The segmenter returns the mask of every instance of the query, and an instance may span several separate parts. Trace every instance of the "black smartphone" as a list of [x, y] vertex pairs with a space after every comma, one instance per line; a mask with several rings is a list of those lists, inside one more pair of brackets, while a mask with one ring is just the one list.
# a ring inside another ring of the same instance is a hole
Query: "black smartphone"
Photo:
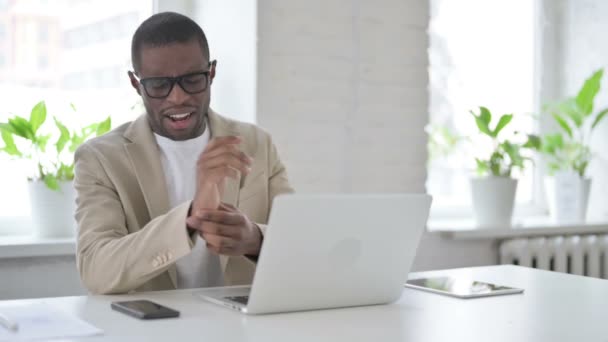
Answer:
[[133, 300], [131, 301], [112, 302], [111, 307], [112, 309], [126, 314], [141, 319], [153, 319], [177, 317], [180, 315], [179, 311], [170, 308], [153, 302], [148, 300]]

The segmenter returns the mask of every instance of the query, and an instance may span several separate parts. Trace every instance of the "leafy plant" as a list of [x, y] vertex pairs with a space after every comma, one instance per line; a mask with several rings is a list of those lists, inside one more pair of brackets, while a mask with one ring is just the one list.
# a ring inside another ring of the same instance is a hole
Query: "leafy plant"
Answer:
[[[6, 122], [0, 124], [0, 133], [5, 146], [0, 150], [14, 158], [32, 161], [36, 169], [33, 176], [28, 180], [42, 180], [51, 190], [59, 190], [58, 181], [68, 181], [74, 179], [74, 169], [73, 154], [79, 146], [93, 134], [97, 136], [104, 134], [111, 129], [111, 121], [110, 117], [100, 122], [91, 124], [78, 130], [70, 130], [54, 116], [53, 120], [58, 134], [45, 133], [43, 127], [47, 120], [47, 110], [45, 102], [41, 101], [32, 108], [29, 119], [19, 116], [15, 116]], [[49, 139], [57, 136], [52, 153], [48, 148]]]
[[547, 158], [547, 165], [551, 174], [560, 171], [575, 171], [580, 177], [584, 177], [592, 155], [589, 145], [592, 133], [596, 127], [605, 117], [608, 112], [608, 107], [594, 113], [594, 105], [595, 99], [600, 89], [601, 80], [603, 76], [603, 69], [598, 69], [584, 83], [577, 95], [551, 105], [546, 106], [545, 112], [550, 114], [560, 128], [561, 133], [548, 134], [541, 137], [541, 142], [537, 149]]
[[436, 124], [432, 124], [425, 127], [428, 134], [428, 141], [429, 161], [448, 156], [454, 153], [462, 141], [468, 140], [466, 138], [456, 134], [446, 126]]
[[503, 114], [498, 120], [494, 128], [491, 128], [492, 115], [489, 109], [485, 107], [479, 107], [479, 115], [472, 111], [470, 112], [474, 118], [480, 133], [490, 138], [492, 145], [492, 150], [490, 156], [486, 159], [476, 158], [477, 172], [480, 176], [489, 175], [503, 177], [511, 177], [512, 170], [515, 168], [523, 169], [525, 161], [532, 159], [521, 154], [526, 149], [537, 149], [540, 143], [539, 138], [530, 134], [525, 143], [518, 143], [505, 139], [499, 139], [499, 135], [509, 124], [513, 118], [513, 114]]

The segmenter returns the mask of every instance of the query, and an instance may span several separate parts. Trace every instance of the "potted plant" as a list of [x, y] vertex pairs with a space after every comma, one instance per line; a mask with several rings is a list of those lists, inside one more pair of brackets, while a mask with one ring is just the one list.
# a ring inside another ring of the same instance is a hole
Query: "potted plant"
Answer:
[[[489, 140], [489, 154], [483, 158], [476, 158], [477, 177], [471, 179], [471, 188], [473, 208], [475, 220], [479, 227], [509, 227], [511, 223], [518, 180], [513, 178], [512, 171], [516, 168], [523, 169], [525, 161], [532, 159], [521, 154], [524, 150], [538, 145], [538, 137], [529, 135], [525, 142], [515, 142], [502, 137], [506, 135], [505, 130], [513, 118], [512, 114], [501, 115], [496, 124], [491, 129], [492, 113], [485, 107], [479, 107], [479, 114], [471, 111], [481, 135]], [[518, 137], [518, 132], [511, 132], [514, 138]]]
[[[53, 118], [54, 125], [43, 125], [47, 122], [47, 110], [45, 102], [41, 101], [32, 108], [29, 119], [19, 116], [15, 116], [6, 122], [0, 124], [0, 133], [5, 146], [0, 150], [13, 158], [27, 161], [31, 168], [31, 172], [28, 176], [28, 183], [31, 207], [32, 217], [36, 234], [42, 237], [62, 237], [73, 236], [75, 223], [73, 218], [75, 207], [75, 196], [72, 181], [74, 177], [74, 169], [73, 154], [80, 145], [93, 134], [98, 136], [110, 130], [111, 122], [110, 117], [100, 122], [92, 124], [78, 130], [70, 130], [56, 118]], [[53, 139], [53, 148], [49, 148], [49, 142]]]
[[595, 98], [600, 89], [601, 80], [603, 76], [603, 69], [599, 69], [586, 79], [576, 96], [545, 106], [545, 114], [551, 115], [560, 131], [542, 136], [539, 149], [546, 162], [548, 175], [545, 179], [545, 187], [550, 214], [554, 221], [561, 223], [574, 223], [585, 222], [588, 200], [591, 187], [591, 180], [586, 173], [593, 156], [590, 146], [590, 141], [593, 131], [604, 118], [608, 112], [608, 107], [596, 112], [594, 106]]

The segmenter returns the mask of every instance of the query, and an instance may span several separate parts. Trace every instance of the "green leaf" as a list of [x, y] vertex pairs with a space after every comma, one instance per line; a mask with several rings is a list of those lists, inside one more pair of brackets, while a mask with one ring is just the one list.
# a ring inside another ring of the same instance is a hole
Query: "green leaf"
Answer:
[[451, 131], [449, 127], [438, 124], [431, 124], [424, 128], [428, 135], [428, 140], [429, 162], [441, 157], [446, 157], [455, 152], [460, 143], [466, 139], [465, 137], [457, 135]]
[[487, 135], [492, 137], [492, 133], [489, 128], [489, 124], [491, 120], [491, 114], [488, 109], [484, 107], [480, 107], [480, 115], [478, 116], [472, 111], [469, 112], [474, 116], [478, 129], [483, 133]]
[[65, 146], [70, 139], [70, 134], [68, 129], [56, 118], [54, 118], [55, 123], [58, 128], [60, 131], [60, 136], [57, 141], [55, 145], [56, 145], [57, 153], [59, 154], [64, 150]]
[[100, 136], [108, 132], [111, 128], [111, 117], [108, 116], [105, 120], [99, 123], [96, 132], [96, 136]]
[[46, 150], [46, 146], [48, 142], [48, 141], [51, 137], [50, 133], [49, 135], [39, 136], [37, 139], [37, 144], [40, 151], [45, 152]]
[[535, 150], [540, 150], [541, 148], [541, 139], [539, 136], [535, 135], [528, 135], [528, 139], [524, 145], [522, 146], [525, 148], [529, 148]]
[[17, 134], [17, 133], [11, 124], [7, 123], [0, 123], [0, 130], [8, 132], [12, 134]]
[[560, 164], [556, 162], [549, 162], [547, 165], [549, 171], [549, 175], [554, 175], [556, 172], [561, 170], [562, 168]]
[[600, 69], [595, 72], [585, 81], [576, 98], [576, 103], [577, 105], [585, 116], [588, 116], [592, 113], [594, 100], [596, 96], [600, 89], [600, 84], [603, 74], [603, 69]]
[[502, 154], [496, 151], [492, 154], [492, 155], [489, 162], [490, 171], [493, 176], [503, 176], [502, 170], [502, 166], [504, 158], [503, 158]]
[[86, 137], [87, 136], [81, 135], [79, 135], [75, 133], [72, 135], [71, 142], [69, 149], [70, 152], [75, 152], [78, 147], [85, 141]]
[[73, 172], [74, 170], [74, 164], [68, 165], [61, 163], [60, 167], [58, 168], [57, 175], [57, 179], [66, 181], [73, 180], [74, 176]]
[[29, 122], [33, 133], [35, 134], [41, 125], [45, 122], [47, 113], [46, 105], [44, 101], [42, 101], [35, 105], [31, 111], [30, 118]]
[[481, 106], [480, 107], [480, 116], [484, 123], [488, 125], [490, 124], [492, 116], [491, 113], [488, 108]]
[[569, 99], [562, 102], [557, 105], [557, 109], [561, 117], [564, 115], [573, 121], [576, 127], [581, 127], [583, 123], [585, 115], [584, 115], [573, 97]]
[[2, 150], [6, 152], [8, 154], [12, 156], [22, 156], [22, 154], [18, 149], [14, 142], [12, 134], [10, 133], [6, 130], [1, 130], [1, 136], [5, 144], [5, 146]]
[[65, 170], [65, 174], [66, 180], [73, 180], [74, 178], [74, 170], [75, 166], [76, 165], [72, 164], [68, 166], [67, 166]]
[[542, 151], [545, 153], [550, 154], [554, 154], [559, 150], [563, 148], [564, 146], [563, 136], [560, 134], [549, 134], [551, 135], [547, 135], [544, 137], [544, 141], [542, 144]]
[[35, 136], [30, 123], [25, 119], [18, 116], [8, 120], [10, 125], [11, 125], [13, 130], [15, 134], [29, 140], [33, 141], [35, 140]]
[[584, 161], [586, 162], [583, 162], [579, 165], [575, 166], [575, 169], [578, 173], [581, 178], [584, 178], [585, 176], [586, 169], [588, 165], [588, 161]]
[[505, 152], [509, 157], [511, 161], [511, 167], [514, 166], [521, 168], [525, 167], [523, 163], [525, 159], [521, 156], [520, 151], [520, 147], [517, 145], [513, 144], [508, 141], [506, 141], [501, 144]]
[[562, 129], [567, 133], [570, 138], [574, 137], [573, 136], [572, 130], [565, 119], [558, 114], [557, 113], [553, 113], [552, 115], [553, 117]]
[[489, 166], [487, 161], [479, 160], [481, 159], [476, 158], [477, 170], [477, 172], [480, 176], [486, 174], [489, 170]]
[[512, 120], [513, 116], [512, 114], [506, 114], [502, 116], [501, 117], [493, 132], [493, 136], [496, 137], [497, 137], [500, 131]]
[[592, 130], [596, 127], [605, 116], [608, 112], [608, 108], [605, 109], [598, 113], [591, 127]]
[[59, 191], [60, 188], [56, 177], [53, 175], [49, 174], [45, 174], [43, 178], [44, 183], [45, 183], [48, 188], [55, 191]]

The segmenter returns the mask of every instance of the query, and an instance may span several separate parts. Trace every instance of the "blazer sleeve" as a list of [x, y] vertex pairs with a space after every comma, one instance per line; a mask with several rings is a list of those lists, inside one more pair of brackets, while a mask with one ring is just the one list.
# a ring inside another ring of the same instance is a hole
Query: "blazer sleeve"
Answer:
[[74, 185], [77, 193], [76, 206], [76, 218], [78, 226], [77, 251], [77, 264], [81, 279], [86, 288], [93, 293], [98, 294], [125, 293], [135, 289], [153, 278], [166, 271], [173, 262], [190, 252], [193, 246], [193, 242], [188, 235], [185, 221], [187, 216], [190, 203], [185, 203], [176, 207], [164, 215], [155, 218], [137, 232], [129, 233], [126, 224], [126, 216], [118, 194], [110, 179], [104, 170], [93, 148], [84, 143], [75, 153], [75, 174]]
[[[269, 137], [267, 141], [268, 149], [268, 162], [269, 176], [268, 185], [269, 189], [268, 194], [268, 200], [270, 203], [269, 208], [272, 208], [272, 203], [275, 197], [281, 194], [287, 194], [295, 192], [289, 182], [286, 169], [279, 156], [277, 148]], [[256, 223], [264, 236], [268, 224]]]
[[[294, 193], [294, 190], [289, 182], [285, 166], [281, 161], [276, 147], [269, 136], [266, 140], [266, 151], [268, 151], [267, 158], [269, 174], [268, 185], [268, 194], [269, 208], [271, 208], [273, 199], [280, 194]], [[225, 277], [230, 285], [250, 284], [257, 261], [257, 256], [238, 256], [238, 257], [229, 257], [228, 266], [226, 269]], [[267, 223], [254, 222], [259, 228], [264, 237], [267, 227]], [[268, 213], [266, 213], [265, 217], [268, 217]]]

